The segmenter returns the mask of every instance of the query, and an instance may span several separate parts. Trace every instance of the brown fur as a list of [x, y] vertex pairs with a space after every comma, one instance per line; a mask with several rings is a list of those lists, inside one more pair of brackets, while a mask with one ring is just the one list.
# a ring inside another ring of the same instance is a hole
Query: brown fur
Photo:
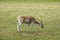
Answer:
[[37, 21], [36, 20], [34, 17], [28, 16], [20, 16], [22, 23], [32, 24], [31, 23], [33, 22], [37, 24], [41, 24]]

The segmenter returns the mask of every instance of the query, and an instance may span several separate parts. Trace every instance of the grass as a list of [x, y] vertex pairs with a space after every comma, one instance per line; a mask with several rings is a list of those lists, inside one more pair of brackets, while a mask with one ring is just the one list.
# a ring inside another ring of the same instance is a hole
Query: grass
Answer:
[[60, 0], [0, 0], [0, 2], [60, 2]]
[[[60, 40], [60, 3], [59, 2], [55, 3], [56, 2], [48, 3], [24, 3], [14, 2], [10, 3], [9, 1], [9, 3], [1, 2], [0, 5], [0, 40]], [[18, 34], [16, 28], [17, 19], [16, 19], [18, 15], [27, 15], [35, 17], [37, 20], [42, 20], [44, 25], [44, 26], [43, 30], [40, 26], [39, 28], [39, 25], [34, 24], [36, 25], [34, 25], [37, 29], [39, 31], [35, 32], [34, 31], [34, 30], [32, 26], [30, 27], [28, 32], [27, 33], [28, 26], [26, 24], [22, 24], [21, 26], [21, 30]]]

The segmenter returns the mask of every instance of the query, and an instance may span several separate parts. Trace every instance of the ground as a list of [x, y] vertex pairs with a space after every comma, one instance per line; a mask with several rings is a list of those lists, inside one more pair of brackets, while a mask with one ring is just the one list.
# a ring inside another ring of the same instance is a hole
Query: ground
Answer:
[[[28, 3], [24, 2], [19, 3], [21, 2], [0, 2], [0, 40], [60, 40], [60, 2], [47, 2], [41, 3], [43, 2], [39, 3], [32, 3], [28, 2], [30, 3], [26, 2]], [[35, 24], [34, 26], [36, 27], [38, 31], [36, 32], [34, 31], [33, 26], [31, 26], [29, 27], [29, 31], [27, 31], [28, 27], [26, 24], [22, 24], [20, 28], [21, 29], [19, 33], [17, 31], [17, 26], [16, 28], [17, 22], [17, 16], [19, 16], [20, 15], [27, 15], [32, 16], [36, 18], [36, 20], [43, 21], [44, 26], [43, 30], [39, 25]]]

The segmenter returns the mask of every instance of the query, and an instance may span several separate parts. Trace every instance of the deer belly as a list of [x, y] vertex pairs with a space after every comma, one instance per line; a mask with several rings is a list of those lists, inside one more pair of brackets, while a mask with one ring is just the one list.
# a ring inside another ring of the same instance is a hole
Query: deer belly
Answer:
[[26, 23], [27, 23], [31, 22], [28, 20], [23, 21]]

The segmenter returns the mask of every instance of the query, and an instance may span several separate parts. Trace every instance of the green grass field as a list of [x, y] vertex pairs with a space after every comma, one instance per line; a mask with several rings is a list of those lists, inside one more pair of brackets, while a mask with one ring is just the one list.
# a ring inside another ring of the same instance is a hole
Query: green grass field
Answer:
[[60, 2], [60, 0], [0, 0], [0, 2]]
[[[0, 2], [0, 40], [60, 40], [60, 2], [42, 2], [40, 3], [41, 2], [34, 3], [36, 2], [32, 3], [34, 2], [30, 3], [32, 2], [27, 3], [29, 2], [6, 2], [2, 1], [4, 2]], [[34, 30], [32, 26], [28, 28], [30, 29], [29, 30], [27, 33], [28, 26], [26, 24], [22, 24], [21, 27], [21, 29], [19, 33], [17, 33], [17, 27], [16, 29], [17, 19], [18, 14], [19, 15], [27, 15], [35, 17], [37, 20], [42, 20], [44, 25], [44, 26], [43, 30], [39, 25], [35, 24], [34, 26], [36, 27], [38, 31], [36, 32], [34, 32]]]

